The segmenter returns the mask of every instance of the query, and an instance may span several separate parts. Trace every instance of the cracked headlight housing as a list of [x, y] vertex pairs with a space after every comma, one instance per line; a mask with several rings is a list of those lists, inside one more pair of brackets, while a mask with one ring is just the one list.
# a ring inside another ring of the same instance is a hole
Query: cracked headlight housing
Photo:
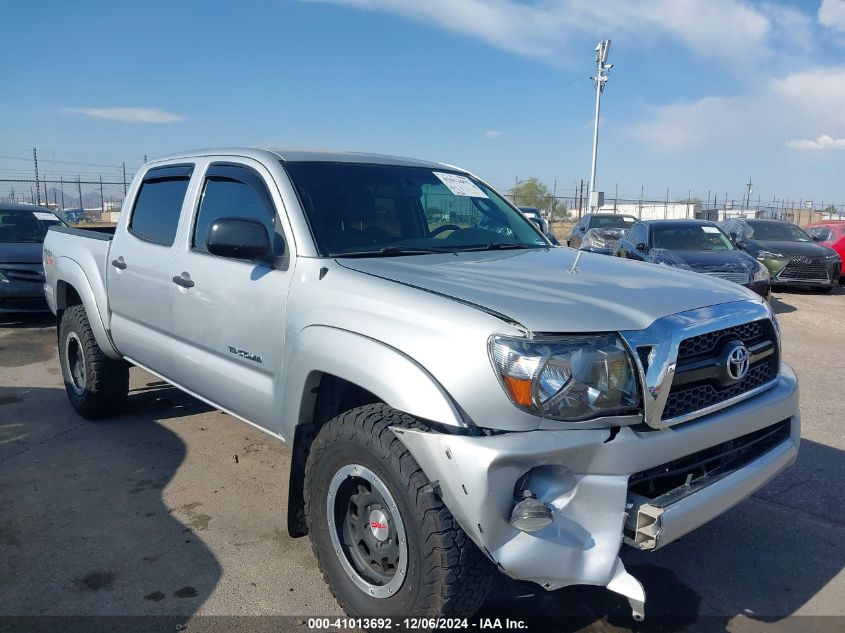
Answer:
[[639, 401], [638, 379], [630, 354], [619, 336], [614, 334], [595, 335], [532, 340], [500, 336], [492, 336], [489, 343], [490, 357], [504, 390], [516, 406], [532, 414], [561, 421], [581, 421], [596, 417], [627, 412], [637, 408]]
[[762, 282], [770, 280], [770, 274], [768, 268], [760, 262], [757, 262], [757, 268], [753, 274], [752, 281], [755, 282]]

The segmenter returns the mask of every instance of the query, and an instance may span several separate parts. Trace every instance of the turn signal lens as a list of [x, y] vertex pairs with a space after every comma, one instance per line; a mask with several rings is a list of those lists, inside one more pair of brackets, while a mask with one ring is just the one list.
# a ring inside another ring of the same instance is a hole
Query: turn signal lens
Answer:
[[516, 403], [522, 406], [531, 406], [532, 402], [532, 397], [531, 393], [532, 387], [532, 381], [508, 376], [503, 376], [503, 382], [512, 400]]

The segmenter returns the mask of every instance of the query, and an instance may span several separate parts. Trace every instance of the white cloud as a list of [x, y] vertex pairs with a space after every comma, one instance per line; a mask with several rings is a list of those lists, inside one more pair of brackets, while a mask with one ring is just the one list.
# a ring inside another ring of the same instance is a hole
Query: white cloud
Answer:
[[488, 138], [493, 139], [497, 138], [501, 135], [501, 131], [497, 130], [488, 130], [483, 134]]
[[772, 20], [762, 11], [741, 0], [646, 0], [635, 2], [627, 0], [537, 0], [526, 2], [518, 0], [428, 0], [420, 2], [401, 0], [314, 0], [367, 10], [388, 12], [481, 40], [493, 46], [524, 56], [543, 59], [564, 66], [569, 58], [573, 31], [602, 38], [609, 33], [641, 42], [652, 42], [664, 36], [674, 38], [701, 55], [728, 60], [753, 59], [769, 53], [768, 37], [772, 29]]
[[818, 20], [821, 25], [837, 30], [845, 31], [845, 0], [822, 0], [818, 13]]
[[184, 116], [168, 112], [158, 108], [63, 108], [62, 112], [96, 118], [114, 120], [133, 124], [152, 123], [157, 124], [182, 122], [188, 119]]
[[828, 135], [822, 135], [814, 140], [793, 140], [786, 143], [787, 147], [798, 150], [817, 150], [840, 149], [845, 149], [845, 138], [834, 138]]
[[[653, 149], [663, 152], [680, 152], [706, 149], [729, 152], [739, 144], [747, 145], [751, 143], [763, 146], [781, 146], [789, 139], [813, 137], [821, 128], [837, 135], [845, 135], [845, 119], [842, 115], [842, 104], [845, 100], [845, 66], [794, 73], [785, 77], [772, 79], [747, 95], [730, 97], [710, 97], [690, 102], [679, 102], [650, 107], [650, 120], [629, 127], [629, 133]], [[822, 149], [837, 145], [839, 139], [825, 135], [814, 141], [789, 141], [787, 146], [797, 149]]]

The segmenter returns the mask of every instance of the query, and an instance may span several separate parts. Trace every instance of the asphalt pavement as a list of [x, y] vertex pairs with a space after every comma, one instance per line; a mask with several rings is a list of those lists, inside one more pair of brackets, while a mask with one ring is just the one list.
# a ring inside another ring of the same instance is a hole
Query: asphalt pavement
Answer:
[[[117, 418], [93, 423], [77, 417], [67, 401], [59, 371], [53, 317], [0, 316], [0, 616], [167, 616], [163, 630], [188, 626], [192, 631], [222, 620], [196, 616], [257, 616], [223, 621], [230, 625], [247, 620], [255, 631], [266, 616], [298, 616], [267, 621], [305, 627], [308, 616], [342, 615], [318, 573], [308, 539], [292, 539], [287, 535], [285, 510], [290, 452], [282, 443], [184, 394], [142, 370], [132, 369], [128, 410]], [[626, 567], [646, 585], [648, 619], [638, 630], [702, 629], [740, 631], [831, 630], [845, 628], [845, 437], [843, 426], [845, 363], [845, 286], [830, 295], [777, 291], [773, 302], [782, 324], [785, 360], [795, 367], [801, 382], [803, 427], [801, 451], [796, 465], [742, 504], [683, 539], [655, 553], [625, 552]], [[481, 617], [545, 618], [562, 630], [616, 630], [634, 626], [626, 600], [600, 587], [573, 587], [551, 593], [500, 577]], [[21, 628], [21, 620], [0, 617], [0, 630]]]

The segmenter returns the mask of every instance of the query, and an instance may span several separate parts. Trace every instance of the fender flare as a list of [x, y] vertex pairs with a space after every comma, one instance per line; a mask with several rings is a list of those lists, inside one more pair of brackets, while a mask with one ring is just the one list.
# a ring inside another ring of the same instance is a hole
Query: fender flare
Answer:
[[287, 362], [288, 371], [283, 394], [284, 410], [282, 418], [286, 427], [281, 434], [286, 438], [293, 438], [296, 425], [309, 424], [314, 395], [312, 391], [323, 373], [328, 373], [353, 383], [375, 395], [391, 407], [418, 418], [450, 426], [464, 428], [468, 426], [449, 394], [431, 374], [414, 360], [399, 350], [367, 336], [330, 326], [314, 325], [300, 330]]
[[[114, 347], [100, 313], [92, 286], [82, 267], [74, 260], [67, 257], [60, 257], [57, 267], [59, 271], [56, 286], [55, 305], [56, 313], [67, 308], [66, 286], [72, 287], [77, 293], [87, 314], [88, 320], [98, 345], [106, 356], [116, 360], [123, 358]], [[106, 293], [103, 287], [100, 292]]]

